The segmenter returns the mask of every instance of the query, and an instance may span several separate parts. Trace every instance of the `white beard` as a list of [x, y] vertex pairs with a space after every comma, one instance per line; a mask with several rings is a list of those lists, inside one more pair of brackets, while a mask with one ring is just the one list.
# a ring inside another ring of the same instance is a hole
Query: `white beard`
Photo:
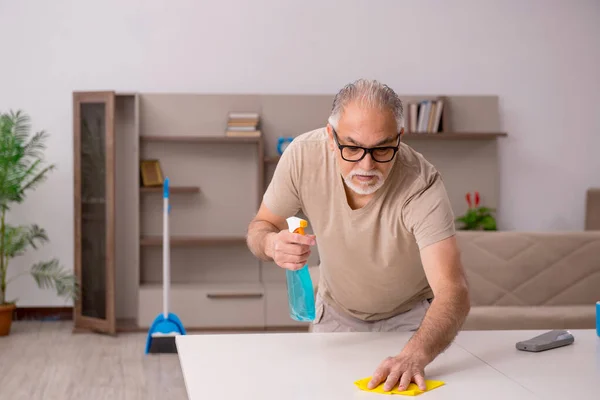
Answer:
[[[383, 176], [381, 172], [376, 170], [368, 171], [358, 169], [350, 172], [344, 179], [345, 183], [350, 189], [358, 194], [363, 195], [369, 195], [375, 193], [383, 185], [384, 181]], [[356, 183], [351, 179], [356, 175], [361, 175], [374, 176], [377, 178], [373, 181], [362, 183], [360, 182]]]

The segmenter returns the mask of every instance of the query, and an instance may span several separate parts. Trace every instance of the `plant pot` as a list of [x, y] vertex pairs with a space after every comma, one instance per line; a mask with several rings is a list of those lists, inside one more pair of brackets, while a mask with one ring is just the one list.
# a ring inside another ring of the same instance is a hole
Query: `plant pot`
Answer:
[[13, 316], [13, 312], [17, 306], [14, 304], [5, 304], [0, 306], [0, 336], [6, 336], [9, 334], [11, 327]]

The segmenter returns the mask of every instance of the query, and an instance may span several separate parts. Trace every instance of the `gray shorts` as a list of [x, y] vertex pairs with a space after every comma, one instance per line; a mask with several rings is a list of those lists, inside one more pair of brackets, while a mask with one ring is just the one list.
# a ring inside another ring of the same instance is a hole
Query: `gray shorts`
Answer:
[[415, 331], [418, 329], [423, 318], [430, 305], [430, 300], [424, 300], [412, 309], [391, 318], [372, 322], [363, 321], [349, 315], [342, 314], [325, 302], [318, 292], [316, 298], [316, 312], [315, 319], [311, 325], [310, 331], [315, 333], [330, 332], [388, 332]]

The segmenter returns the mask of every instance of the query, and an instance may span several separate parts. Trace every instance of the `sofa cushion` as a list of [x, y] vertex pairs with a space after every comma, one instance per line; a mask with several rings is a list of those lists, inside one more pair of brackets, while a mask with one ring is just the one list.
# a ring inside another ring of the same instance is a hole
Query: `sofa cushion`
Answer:
[[595, 305], [577, 305], [573, 306], [483, 306], [473, 307], [463, 327], [464, 330], [482, 330], [537, 329], [592, 329], [595, 325]]

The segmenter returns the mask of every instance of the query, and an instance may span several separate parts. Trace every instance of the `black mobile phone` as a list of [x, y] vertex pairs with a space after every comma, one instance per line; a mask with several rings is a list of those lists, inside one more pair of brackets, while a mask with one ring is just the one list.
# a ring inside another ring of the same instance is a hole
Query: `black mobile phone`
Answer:
[[556, 348], [568, 345], [574, 343], [574, 336], [569, 331], [563, 330], [553, 330], [524, 341], [517, 342], [515, 347], [519, 350], [533, 352], [538, 352]]

